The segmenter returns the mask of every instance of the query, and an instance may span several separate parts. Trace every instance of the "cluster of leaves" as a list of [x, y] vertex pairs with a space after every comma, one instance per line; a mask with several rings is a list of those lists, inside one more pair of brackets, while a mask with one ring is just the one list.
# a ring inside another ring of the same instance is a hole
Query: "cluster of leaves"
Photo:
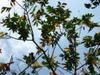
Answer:
[[95, 8], [100, 4], [100, 0], [90, 0], [90, 3], [86, 3], [85, 6], [86, 8], [90, 8], [94, 9]]
[[96, 49], [96, 51], [94, 48], [90, 48], [88, 53], [85, 53], [85, 59], [87, 66], [88, 64], [89, 73], [92, 74], [97, 74], [96, 69], [95, 71], [95, 67], [99, 69], [100, 65], [99, 64], [100, 60], [98, 56], [100, 56], [100, 52], [99, 51], [100, 49]]
[[42, 30], [41, 28], [42, 34], [41, 33], [42, 39], [42, 43], [41, 41], [42, 44], [47, 43], [48, 44], [52, 44], [52, 45], [57, 43], [62, 35], [63, 35], [63, 33], [59, 33], [57, 30], [57, 28], [59, 28], [62, 23], [68, 18], [69, 18], [70, 14], [70, 12], [67, 8], [66, 10], [65, 7], [66, 3], [62, 3], [58, 2], [58, 6], [55, 8], [49, 5], [46, 7], [47, 11], [45, 14], [46, 21], [44, 21], [40, 24], [42, 24]]
[[78, 62], [80, 58], [79, 59], [79, 54], [75, 51], [73, 49], [71, 45], [70, 46], [69, 48], [64, 48], [64, 54], [60, 54], [60, 58], [61, 56], [62, 60], [65, 60], [65, 63], [61, 63], [64, 65], [64, 68], [70, 71], [72, 71], [73, 70], [75, 65], [77, 66], [78, 64]]
[[[88, 53], [85, 53], [85, 60], [87, 65], [88, 64], [88, 68], [89, 68], [91, 74], [95, 74], [96, 73], [95, 67], [97, 67], [97, 68], [100, 67], [100, 65], [98, 65], [100, 61], [99, 56], [100, 56], [100, 51], [99, 51], [100, 50], [99, 45], [100, 45], [100, 32], [97, 33], [94, 35], [94, 37], [91, 36], [85, 36], [83, 40], [84, 42], [85, 47], [89, 48], [89, 52]], [[98, 66], [97, 66], [98, 65]], [[95, 66], [95, 67], [94, 66]]]
[[[58, 62], [54, 60], [56, 59], [53, 57], [49, 57], [48, 55], [48, 59], [50, 63], [50, 64], [54, 69], [56, 71], [58, 64]], [[49, 69], [50, 69], [50, 67], [47, 61], [46, 62], [46, 57], [44, 56], [42, 56], [43, 61], [42, 62], [43, 65]]]
[[100, 39], [100, 32], [97, 33], [93, 36], [95, 37], [89, 36], [85, 36], [83, 39], [85, 46], [85, 47], [89, 48], [87, 47], [91, 47], [95, 46], [100, 45], [100, 41], [99, 43]]
[[26, 16], [25, 15], [21, 16], [17, 15], [19, 14], [14, 13], [14, 16], [10, 18], [10, 14], [3, 22], [4, 22], [4, 26], [7, 26], [5, 27], [10, 28], [8, 29], [14, 31], [12, 32], [16, 32], [20, 35], [19, 39], [21, 39], [25, 41], [27, 38], [29, 34], [29, 29], [30, 31], [29, 26], [26, 21]]
[[48, 4], [48, 0], [24, 0], [30, 4], [28, 5], [32, 5], [36, 3], [40, 4], [42, 6], [46, 6], [44, 5]]
[[5, 11], [8, 12], [11, 10], [11, 7], [3, 7], [1, 11], [1, 13]]
[[[36, 73], [37, 69], [42, 67], [42, 65], [37, 61], [35, 55], [34, 57], [34, 53], [29, 53], [29, 55], [28, 56], [24, 56], [24, 58], [23, 59], [27, 62], [25, 63], [29, 65], [27, 66], [32, 68], [32, 73]], [[23, 73], [23, 72], [22, 71], [22, 73]]]
[[[8, 72], [6, 71], [10, 71], [10, 65], [14, 63], [13, 61], [13, 57], [11, 55], [10, 61], [7, 63], [0, 63], [0, 74], [2, 75], [4, 75]], [[1, 50], [1, 49], [0, 48], [0, 50]]]

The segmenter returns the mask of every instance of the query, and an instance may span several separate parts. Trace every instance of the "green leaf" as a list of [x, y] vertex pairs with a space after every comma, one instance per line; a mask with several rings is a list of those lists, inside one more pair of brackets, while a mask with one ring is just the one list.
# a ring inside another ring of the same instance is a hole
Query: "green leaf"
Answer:
[[54, 11], [55, 11], [53, 7], [49, 6], [47, 6], [47, 11], [50, 13], [54, 13]]
[[95, 46], [94, 40], [93, 40], [92, 36], [85, 36], [83, 39], [83, 40], [85, 47], [88, 47], [86, 48], [90, 47]]
[[93, 65], [90, 64], [88, 67], [89, 70], [91, 74], [95, 74], [95, 71]]
[[11, 7], [2, 7], [1, 12], [2, 14], [4, 11], [9, 12], [11, 9]]
[[91, 4], [85, 4], [85, 7], [89, 9], [91, 6]]
[[69, 61], [70, 62], [66, 62], [66, 64], [64, 68], [68, 68], [66, 69], [70, 71], [73, 69], [73, 66], [71, 62]]

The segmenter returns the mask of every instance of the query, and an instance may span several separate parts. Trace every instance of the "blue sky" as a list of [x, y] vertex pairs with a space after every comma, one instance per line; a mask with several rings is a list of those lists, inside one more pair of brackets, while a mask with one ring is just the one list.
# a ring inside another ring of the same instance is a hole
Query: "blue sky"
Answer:
[[[25, 54], [28, 54], [29, 52], [36, 51], [35, 45], [31, 42], [27, 42], [19, 41], [13, 39], [9, 40], [0, 39], [0, 47], [3, 51], [2, 52], [4, 53], [0, 54], [0, 62], [8, 62], [10, 58], [10, 57], [13, 53], [14, 57], [19, 58]], [[94, 15], [93, 20], [97, 22], [100, 22], [100, 7], [95, 8], [97, 9], [94, 9], [90, 10], [92, 9], [87, 9], [84, 7], [84, 3], [87, 1], [88, 3], [88, 0], [61, 0], [62, 2], [66, 2], [68, 6], [65, 8], [69, 8], [72, 12], [72, 13], [71, 17], [76, 16], [80, 17], [82, 14], [89, 13], [93, 13]], [[92, 35], [99, 31], [100, 33], [100, 28], [98, 28], [94, 29], [92, 32], [88, 33], [87, 31], [84, 31], [81, 36], [88, 35]], [[10, 0], [0, 0], [0, 10], [2, 6], [9, 5], [8, 2]], [[16, 11], [21, 14], [22, 11], [21, 11], [19, 6], [15, 6], [17, 7], [14, 7], [12, 11]], [[58, 0], [50, 0], [50, 4], [54, 6], [58, 3], [55, 1], [60, 1]], [[0, 25], [0, 31], [2, 31], [6, 32], [8, 29], [5, 28]], [[3, 13], [5, 14], [0, 14], [0, 22], [3, 17], [4, 19], [4, 17], [7, 13]], [[37, 39], [39, 37], [37, 32], [36, 35]], [[62, 38], [61, 41], [64, 42], [64, 38]], [[16, 36], [16, 34], [12, 34], [12, 33], [10, 34]], [[83, 52], [82, 50], [79, 52]], [[17, 1], [21, 1], [19, 3], [22, 1], [20, 0]], [[82, 49], [81, 46], [80, 49]]]

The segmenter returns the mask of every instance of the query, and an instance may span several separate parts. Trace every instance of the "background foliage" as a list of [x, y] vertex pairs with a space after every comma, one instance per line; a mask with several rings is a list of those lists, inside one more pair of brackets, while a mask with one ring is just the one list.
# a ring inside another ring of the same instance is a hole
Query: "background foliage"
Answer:
[[[13, 33], [17, 33], [19, 36], [18, 38], [16, 37], [11, 36], [6, 33], [2, 32], [0, 32], [0, 38], [7, 37], [14, 38], [12, 39], [27, 41], [31, 41], [35, 44], [37, 48], [37, 52], [35, 53], [31, 53], [27, 56], [28, 55], [23, 56], [23, 63], [27, 64], [27, 67], [19, 72], [20, 73], [12, 72], [10, 71], [10, 67], [11, 63], [13, 66], [12, 59], [9, 63], [1, 64], [0, 65], [0, 71], [3, 75], [7, 73], [7, 71], [9, 71], [13, 74], [23, 75], [27, 75], [34, 74], [38, 75], [39, 71], [44, 68], [46, 67], [47, 68], [50, 75], [57, 75], [66, 74], [63, 72], [68, 72], [72, 74], [73, 75], [99, 75], [100, 73], [100, 57], [99, 59], [100, 53], [100, 32], [95, 33], [95, 35], [94, 36], [90, 36], [80, 37], [81, 31], [86, 29], [87, 26], [89, 28], [88, 31], [89, 32], [96, 27], [100, 27], [100, 25], [99, 24], [92, 21], [91, 19], [94, 15], [90, 13], [85, 14], [80, 17], [73, 17], [72, 19], [70, 18], [71, 14], [71, 11], [66, 7], [67, 5], [66, 3], [58, 2], [57, 6], [55, 7], [51, 6], [48, 1], [49, 0], [27, 0], [23, 1], [23, 5], [22, 5], [15, 0], [11, 0], [10, 4], [12, 5], [9, 7], [3, 7], [1, 13], [5, 12], [10, 12], [13, 7], [17, 4], [24, 10], [23, 15], [19, 15], [18, 13], [14, 12], [13, 15], [10, 13], [9, 14], [6, 18], [1, 21], [3, 21], [3, 25], [9, 29], [11, 31], [13, 31]], [[88, 50], [86, 53], [82, 53], [84, 54], [84, 61], [81, 61], [84, 63], [80, 63], [81, 57], [80, 58], [80, 53], [78, 52], [78, 48], [79, 46], [83, 46]], [[99, 0], [90, 0], [91, 2], [91, 4], [86, 4], [84, 5], [88, 8], [93, 8], [97, 6], [98, 4], [99, 6]], [[41, 42], [37, 43], [36, 38], [36, 36], [34, 31], [34, 27], [37, 27], [38, 30], [42, 32], [41, 33], [40, 41]], [[64, 42], [60, 43], [60, 39], [65, 37], [68, 42], [65, 48], [62, 47], [63, 43]], [[31, 69], [28, 73], [27, 69]], [[83, 40], [78, 40], [81, 38]], [[59, 50], [56, 48], [57, 46], [59, 49]], [[56, 54], [57, 51], [59, 55]]]

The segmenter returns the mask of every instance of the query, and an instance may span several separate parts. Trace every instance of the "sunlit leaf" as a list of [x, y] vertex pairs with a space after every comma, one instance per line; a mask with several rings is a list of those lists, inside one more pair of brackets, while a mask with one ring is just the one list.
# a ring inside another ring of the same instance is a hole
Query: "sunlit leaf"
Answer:
[[42, 67], [42, 64], [41, 64], [37, 61], [34, 62], [30, 65], [34, 68], [38, 68]]
[[2, 38], [6, 35], [8, 34], [4, 32], [0, 32], [0, 38]]

